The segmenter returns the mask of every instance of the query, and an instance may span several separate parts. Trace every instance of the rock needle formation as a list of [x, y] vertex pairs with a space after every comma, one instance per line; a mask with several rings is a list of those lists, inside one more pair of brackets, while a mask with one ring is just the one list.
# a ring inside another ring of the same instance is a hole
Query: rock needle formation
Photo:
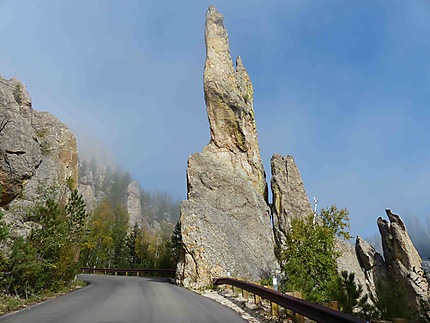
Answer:
[[274, 241], [270, 221], [270, 213], [267, 203], [267, 187], [264, 170], [259, 151], [253, 108], [253, 91], [251, 81], [239, 57], [234, 68], [229, 50], [227, 33], [223, 23], [223, 17], [214, 7], [210, 7], [207, 12], [205, 33], [206, 49], [206, 61], [204, 73], [204, 90], [211, 135], [210, 141], [201, 153], [195, 153], [189, 158], [187, 173], [188, 195], [181, 207], [181, 223], [184, 252], [178, 265], [177, 276], [182, 285], [196, 288], [209, 285], [214, 277], [231, 275], [253, 281], [257, 281], [278, 268], [274, 252]]
[[[428, 301], [429, 293], [429, 287], [421, 264], [422, 261], [407, 232], [405, 225], [399, 216], [386, 209], [386, 213], [388, 217], [389, 221], [382, 219], [380, 216], [377, 221], [378, 227], [381, 235], [384, 258], [362, 239], [359, 236], [356, 241], [356, 251], [362, 267], [365, 273], [368, 286], [373, 286], [372, 292], [377, 294], [387, 292], [374, 289], [380, 284], [401, 290], [401, 292], [405, 297], [405, 308], [410, 308], [413, 312], [419, 309], [420, 304], [420, 300]], [[415, 322], [414, 318], [410, 321]]]
[[282, 156], [274, 154], [271, 160], [271, 169], [272, 173], [271, 186], [273, 197], [273, 205], [272, 210], [274, 222], [274, 230], [276, 242], [279, 246], [284, 247], [287, 234], [290, 228], [292, 218], [299, 217], [303, 218], [312, 213], [312, 209], [305, 191], [303, 182], [298, 169], [292, 156]]

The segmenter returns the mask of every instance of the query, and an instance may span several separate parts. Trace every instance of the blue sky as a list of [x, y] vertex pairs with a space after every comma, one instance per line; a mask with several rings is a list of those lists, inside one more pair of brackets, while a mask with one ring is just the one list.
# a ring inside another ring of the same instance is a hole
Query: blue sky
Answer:
[[335, 205], [349, 208], [353, 234], [370, 235], [377, 231], [376, 220], [387, 207], [401, 215], [415, 215], [422, 219], [430, 214], [429, 184], [430, 180], [429, 122], [430, 82], [430, 2], [425, 0], [393, 1], [318, 1], [203, 1], [132, 1], [94, 0], [90, 1], [0, 0], [0, 74], [5, 78], [16, 77], [26, 85], [36, 109], [50, 112], [69, 126], [81, 142], [96, 138], [111, 150], [117, 161], [136, 178], [144, 189], [167, 191], [183, 199], [186, 195], [185, 165], [189, 155], [202, 150], [209, 140], [209, 128], [204, 104], [202, 78], [205, 55], [203, 34], [206, 8], [213, 3], [224, 16], [233, 57], [241, 56], [254, 84], [254, 106], [261, 151], [269, 181], [270, 175], [269, 161], [272, 154], [293, 155], [299, 167], [309, 197], [317, 196], [320, 206]]

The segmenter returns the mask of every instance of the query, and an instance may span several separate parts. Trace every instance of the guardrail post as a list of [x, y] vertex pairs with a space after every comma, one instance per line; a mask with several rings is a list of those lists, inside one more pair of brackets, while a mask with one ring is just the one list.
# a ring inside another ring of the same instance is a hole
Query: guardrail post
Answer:
[[242, 294], [244, 295], [242, 295], [247, 301], [249, 297], [249, 292], [245, 290], [244, 289]]
[[117, 271], [115, 271], [115, 276], [117, 276]]
[[[259, 306], [261, 305], [261, 297], [258, 295], [254, 293], [253, 296], [254, 294], [254, 303]], [[257, 285], [261, 285], [260, 283], [256, 282], [255, 284]]]
[[261, 306], [261, 297], [259, 296], [260, 295], [254, 294], [254, 300], [255, 304], [259, 306], [260, 304]]
[[[279, 305], [271, 301], [270, 300], [271, 314], [272, 316], [276, 318], [279, 318]], [[267, 288], [274, 290], [274, 287], [272, 286], [268, 286]]]
[[339, 303], [336, 301], [331, 301], [329, 302], [323, 302], [322, 305], [326, 307], [330, 308], [334, 310], [339, 311]]
[[[295, 322], [298, 323], [303, 323], [305, 322], [304, 317], [303, 315], [296, 313], [295, 314]], [[294, 297], [301, 299], [303, 298], [302, 293], [301, 291], [294, 291], [293, 294]]]

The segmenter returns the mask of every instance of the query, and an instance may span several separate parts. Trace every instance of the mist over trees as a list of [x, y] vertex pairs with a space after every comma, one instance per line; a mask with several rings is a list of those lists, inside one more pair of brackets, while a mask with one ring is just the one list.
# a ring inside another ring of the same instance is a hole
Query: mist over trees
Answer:
[[3, 251], [0, 255], [0, 314], [29, 299], [38, 299], [40, 295], [60, 291], [70, 286], [75, 279], [80, 267], [127, 268], [175, 268], [178, 259], [180, 244], [180, 228], [178, 223], [180, 202], [167, 193], [140, 190], [141, 218], [130, 228], [129, 213], [127, 206], [127, 189], [132, 180], [129, 173], [114, 165], [101, 166], [95, 159], [89, 162], [81, 161], [78, 168], [83, 174], [94, 173], [93, 187], [97, 193], [95, 206], [91, 209], [87, 208], [84, 198], [78, 191], [70, 178], [63, 187], [45, 188], [46, 192], [23, 212], [23, 219], [30, 227], [25, 233], [19, 233], [8, 224], [0, 212], [0, 245]]
[[140, 188], [140, 214], [135, 223], [130, 220], [128, 206], [128, 187], [133, 180], [130, 174], [114, 164], [105, 164], [92, 157], [89, 162], [82, 159], [79, 163], [79, 169], [80, 177], [90, 175], [96, 195], [99, 199], [95, 208], [91, 211], [82, 248], [81, 265], [87, 267], [122, 268], [172, 268], [176, 266], [177, 257], [171, 242], [175, 224], [179, 219], [180, 201], [172, 197], [169, 193], [157, 191], [153, 192]]

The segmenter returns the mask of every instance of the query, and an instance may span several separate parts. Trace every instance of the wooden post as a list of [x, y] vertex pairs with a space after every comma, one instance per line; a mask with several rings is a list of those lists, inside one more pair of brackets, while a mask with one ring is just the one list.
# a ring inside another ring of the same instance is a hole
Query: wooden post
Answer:
[[247, 300], [248, 300], [249, 294], [249, 292], [247, 290], [243, 289], [242, 290], [242, 297], [246, 299]]
[[271, 302], [271, 308], [272, 316], [278, 318], [279, 318], [279, 305], [275, 303]]
[[[305, 322], [304, 317], [303, 315], [296, 313], [295, 312], [294, 318], [296, 323], [303, 323]], [[300, 299], [302, 299], [302, 292], [300, 291], [294, 291], [292, 296]]]
[[115, 271], [115, 276], [117, 276], [117, 271]]
[[128, 272], [124, 272], [126, 273], [126, 276], [128, 276]]
[[[255, 294], [254, 295], [254, 303], [259, 306], [261, 305], [261, 297], [259, 295]], [[254, 283], [260, 286], [262, 285], [258, 282]]]
[[329, 305], [328, 307], [337, 311], [339, 311], [339, 305], [338, 301], [332, 301], [328, 303], [330, 304]]
[[[271, 311], [271, 315], [274, 317], [279, 318], [279, 305], [275, 303], [271, 302], [270, 301]], [[274, 290], [273, 286], [267, 286], [267, 288]]]
[[260, 304], [261, 306], [261, 297], [259, 296], [260, 295], [254, 294], [254, 300], [255, 304], [259, 306]]

